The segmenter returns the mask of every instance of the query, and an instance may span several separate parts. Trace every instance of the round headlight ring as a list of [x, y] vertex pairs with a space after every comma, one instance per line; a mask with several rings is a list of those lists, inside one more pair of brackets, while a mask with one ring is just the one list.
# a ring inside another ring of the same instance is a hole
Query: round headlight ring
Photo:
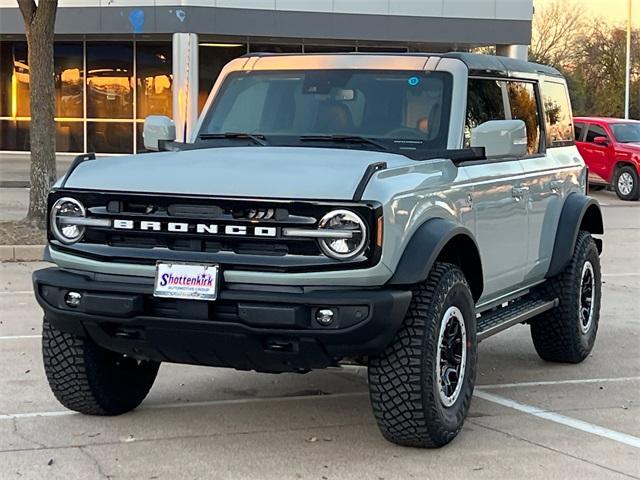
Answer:
[[55, 238], [62, 243], [68, 245], [73, 244], [81, 240], [85, 232], [85, 227], [74, 225], [63, 226], [58, 224], [58, 220], [61, 216], [86, 218], [86, 210], [83, 204], [77, 200], [71, 197], [62, 197], [53, 204], [50, 214], [50, 228]]
[[[331, 211], [322, 217], [319, 223], [319, 229], [330, 230], [334, 229], [336, 218], [340, 223], [345, 222], [353, 223], [356, 228], [350, 229], [355, 235], [355, 241], [346, 239], [319, 238], [319, 245], [323, 253], [331, 258], [339, 260], [347, 260], [355, 258], [363, 252], [367, 244], [367, 240], [368, 232], [366, 224], [359, 215], [352, 211], [344, 209], [340, 209]], [[349, 252], [340, 251], [333, 247], [337, 244], [349, 246]], [[338, 231], [342, 230], [335, 228]]]

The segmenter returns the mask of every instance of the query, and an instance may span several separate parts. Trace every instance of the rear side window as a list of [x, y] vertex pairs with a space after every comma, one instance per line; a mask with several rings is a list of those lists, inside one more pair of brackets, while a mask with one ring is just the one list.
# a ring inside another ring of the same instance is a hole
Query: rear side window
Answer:
[[470, 146], [471, 134], [471, 130], [483, 123], [492, 120], [505, 120], [505, 113], [504, 104], [500, 82], [494, 80], [476, 79], [469, 79], [468, 90], [467, 109], [464, 140], [466, 148]]
[[603, 137], [608, 138], [608, 136], [604, 128], [598, 125], [593, 125], [593, 124], [589, 126], [589, 129], [587, 133], [586, 142], [593, 143], [594, 143], [594, 139], [597, 137]]
[[528, 155], [539, 153], [540, 149], [540, 122], [538, 116], [538, 108], [534, 86], [533, 84], [521, 82], [507, 82], [507, 88], [509, 99], [511, 118], [521, 120], [525, 122], [527, 133]]
[[580, 123], [575, 123], [574, 126], [574, 130], [575, 140], [578, 141], [582, 141], [582, 138], [584, 130], [584, 124]]
[[544, 100], [544, 107], [547, 125], [548, 140], [547, 141], [548, 147], [556, 147], [570, 145], [574, 142], [571, 109], [567, 90], [564, 84], [546, 81], [542, 85], [542, 92]]

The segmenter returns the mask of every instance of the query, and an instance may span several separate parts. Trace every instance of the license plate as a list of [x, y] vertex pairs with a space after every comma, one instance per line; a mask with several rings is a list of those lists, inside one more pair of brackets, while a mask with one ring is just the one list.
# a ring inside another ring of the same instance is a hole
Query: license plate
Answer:
[[156, 266], [156, 275], [154, 287], [154, 296], [161, 297], [201, 300], [214, 300], [217, 298], [219, 278], [219, 265], [213, 265], [191, 264], [167, 263], [158, 262]]

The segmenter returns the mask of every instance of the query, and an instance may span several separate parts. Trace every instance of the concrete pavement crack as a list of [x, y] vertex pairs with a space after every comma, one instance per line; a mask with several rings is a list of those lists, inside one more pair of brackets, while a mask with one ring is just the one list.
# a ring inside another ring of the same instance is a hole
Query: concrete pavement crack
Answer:
[[591, 465], [635, 480], [640, 480], [640, 477], [635, 476], [594, 462], [549, 446], [544, 445], [512, 433], [493, 427], [488, 426], [478, 422], [474, 419], [469, 419], [468, 422], [479, 427], [495, 432], [531, 445], [537, 446], [538, 447]]
[[109, 480], [114, 477], [106, 474], [97, 459], [86, 450], [84, 446], [80, 446], [76, 448], [83, 454], [94, 464], [97, 469], [97, 470], [101, 477], [105, 479]]
[[46, 445], [40, 442], [33, 440], [29, 438], [24, 434], [19, 431], [18, 426], [17, 419], [13, 417], [12, 422], [12, 431], [14, 435], [23, 440], [29, 443], [37, 445], [40, 448], [46, 448]]

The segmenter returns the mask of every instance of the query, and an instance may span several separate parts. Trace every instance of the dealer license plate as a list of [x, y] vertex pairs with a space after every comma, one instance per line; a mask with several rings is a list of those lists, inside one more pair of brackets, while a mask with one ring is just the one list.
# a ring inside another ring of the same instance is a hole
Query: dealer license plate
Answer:
[[158, 262], [156, 266], [156, 275], [154, 287], [154, 296], [183, 299], [208, 300], [214, 300], [217, 298], [219, 278], [219, 265], [167, 263]]

